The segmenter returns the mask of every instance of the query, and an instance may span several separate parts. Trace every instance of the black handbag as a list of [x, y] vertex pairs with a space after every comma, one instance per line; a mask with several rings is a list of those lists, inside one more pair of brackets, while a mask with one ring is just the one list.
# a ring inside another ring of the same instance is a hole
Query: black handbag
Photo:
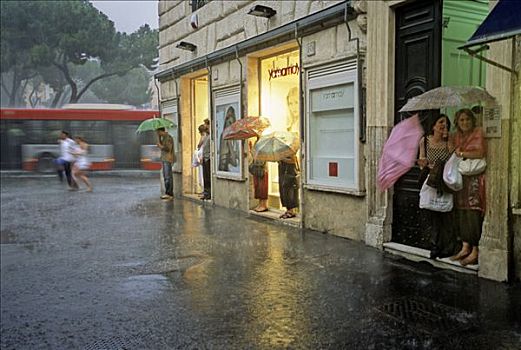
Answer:
[[258, 178], [262, 178], [265, 174], [265, 170], [266, 162], [262, 161], [253, 161], [253, 162], [249, 164], [248, 169], [249, 173], [254, 176]]
[[444, 189], [443, 182], [443, 174], [444, 166], [446, 162], [445, 161], [437, 160], [435, 164], [431, 170], [430, 169], [429, 175], [427, 179], [427, 185], [431, 187], [435, 188], [439, 190], [443, 190]]
[[428, 166], [425, 166], [422, 170], [421, 168], [418, 178], [418, 188], [422, 189], [421, 188], [429, 175], [430, 169]]
[[[421, 169], [418, 177], [418, 188], [421, 189], [421, 188], [425, 182], [429, 174], [430, 170], [431, 169], [427, 166], [426, 166]], [[427, 136], [424, 136], [424, 149], [425, 155], [427, 152]]]

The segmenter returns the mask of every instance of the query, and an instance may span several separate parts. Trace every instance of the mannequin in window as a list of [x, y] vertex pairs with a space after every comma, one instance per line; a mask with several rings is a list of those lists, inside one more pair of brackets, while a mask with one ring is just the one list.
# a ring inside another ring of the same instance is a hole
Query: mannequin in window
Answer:
[[286, 131], [293, 132], [297, 132], [298, 134], [299, 128], [299, 104], [298, 87], [294, 87], [289, 90], [287, 97], [286, 96], [288, 111], [288, 115], [286, 121]]

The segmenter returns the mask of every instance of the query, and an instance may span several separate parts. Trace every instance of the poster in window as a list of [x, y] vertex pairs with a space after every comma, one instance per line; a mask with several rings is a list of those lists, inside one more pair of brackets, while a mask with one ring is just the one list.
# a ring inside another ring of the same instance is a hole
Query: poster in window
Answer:
[[241, 146], [241, 141], [237, 140], [225, 140], [223, 137], [223, 131], [240, 118], [239, 99], [239, 94], [234, 95], [221, 98], [216, 98], [215, 109], [215, 153], [216, 157], [215, 161], [216, 173], [218, 177], [241, 179], [242, 175], [241, 171], [242, 167]]

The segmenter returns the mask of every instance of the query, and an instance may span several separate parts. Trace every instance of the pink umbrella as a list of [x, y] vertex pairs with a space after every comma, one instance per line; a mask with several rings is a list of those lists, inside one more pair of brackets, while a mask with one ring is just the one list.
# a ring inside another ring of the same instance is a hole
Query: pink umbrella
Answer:
[[389, 188], [404, 174], [415, 164], [417, 155], [419, 142], [424, 132], [420, 122], [418, 114], [408, 118], [395, 125], [383, 148], [378, 170], [377, 181], [379, 188], [383, 191]]

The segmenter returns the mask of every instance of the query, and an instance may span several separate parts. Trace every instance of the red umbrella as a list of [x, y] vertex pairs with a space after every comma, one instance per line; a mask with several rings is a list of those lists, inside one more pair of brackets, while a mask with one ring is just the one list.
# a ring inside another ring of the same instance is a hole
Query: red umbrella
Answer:
[[270, 126], [270, 123], [268, 119], [263, 117], [255, 117], [249, 116], [238, 120], [226, 128], [223, 132], [223, 138], [226, 140], [243, 140], [251, 137], [255, 137], [259, 136], [264, 130]]
[[388, 139], [383, 148], [379, 164], [377, 179], [377, 184], [382, 191], [389, 188], [404, 174], [415, 164], [418, 150], [419, 142], [424, 132], [417, 113], [411, 117], [404, 120], [394, 126]]

